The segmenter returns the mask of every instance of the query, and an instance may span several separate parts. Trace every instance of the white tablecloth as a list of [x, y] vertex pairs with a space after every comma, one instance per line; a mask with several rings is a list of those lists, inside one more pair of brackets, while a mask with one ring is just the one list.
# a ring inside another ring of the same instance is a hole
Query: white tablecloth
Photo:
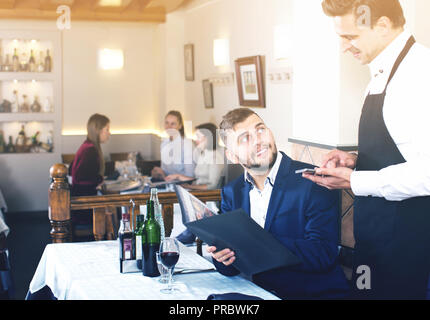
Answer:
[[[56, 298], [70, 300], [118, 300], [122, 299], [131, 300], [205, 300], [211, 294], [216, 294], [234, 292], [261, 297], [267, 300], [278, 300], [278, 298], [247, 280], [239, 276], [231, 277], [225, 277], [215, 271], [203, 273], [179, 274], [174, 276], [175, 284], [179, 291], [169, 295], [161, 293], [160, 290], [164, 285], [158, 282], [158, 278], [145, 277], [140, 273], [133, 273], [121, 274], [119, 270], [118, 247], [117, 241], [102, 241], [98, 242], [54, 244], [47, 245], [35, 273], [30, 285], [30, 292], [35, 293], [46, 285], [50, 288]], [[197, 255], [194, 250], [181, 245], [180, 259], [175, 270], [196, 268], [203, 269], [213, 266], [209, 261]]]

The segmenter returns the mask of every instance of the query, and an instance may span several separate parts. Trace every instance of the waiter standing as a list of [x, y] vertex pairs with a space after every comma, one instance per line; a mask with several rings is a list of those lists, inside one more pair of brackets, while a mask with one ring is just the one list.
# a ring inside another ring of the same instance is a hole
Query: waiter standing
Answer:
[[363, 64], [369, 64], [372, 78], [367, 91], [359, 127], [358, 156], [336, 150], [329, 153], [315, 176], [307, 175], [303, 176], [330, 189], [351, 189], [355, 195], [354, 210], [355, 262], [355, 277], [361, 266], [366, 266], [370, 272], [370, 287], [355, 286], [357, 298], [372, 299], [425, 299], [430, 271], [430, 130], [428, 122], [430, 118], [430, 50], [415, 42], [414, 37], [404, 29], [405, 20], [399, 0], [324, 0], [322, 6], [326, 15], [334, 18], [336, 31], [341, 39], [343, 52], [350, 52]]

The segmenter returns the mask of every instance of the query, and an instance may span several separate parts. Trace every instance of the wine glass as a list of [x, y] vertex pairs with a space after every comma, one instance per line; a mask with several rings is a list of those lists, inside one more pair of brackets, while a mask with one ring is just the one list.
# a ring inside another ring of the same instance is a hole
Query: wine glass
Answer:
[[160, 258], [161, 262], [168, 270], [169, 279], [168, 284], [166, 288], [159, 290], [163, 293], [171, 294], [174, 290], [172, 283], [172, 270], [178, 261], [179, 259], [179, 242], [174, 238], [165, 237], [160, 245]]
[[156, 253], [156, 258], [158, 270], [160, 274], [160, 279], [158, 280], [159, 282], [164, 284], [168, 283], [169, 279], [168, 271], [174, 271], [168, 269], [163, 265], [161, 261], [160, 253], [158, 250]]

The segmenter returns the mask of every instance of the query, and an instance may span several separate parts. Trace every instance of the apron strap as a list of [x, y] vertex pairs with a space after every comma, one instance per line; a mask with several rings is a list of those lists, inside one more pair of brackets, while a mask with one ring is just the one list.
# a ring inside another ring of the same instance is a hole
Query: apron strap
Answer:
[[388, 86], [390, 82], [394, 76], [398, 68], [408, 53], [412, 47], [416, 42], [415, 38], [412, 35], [407, 42], [404, 48], [398, 57], [393, 67], [385, 88], [384, 92], [386, 91]]

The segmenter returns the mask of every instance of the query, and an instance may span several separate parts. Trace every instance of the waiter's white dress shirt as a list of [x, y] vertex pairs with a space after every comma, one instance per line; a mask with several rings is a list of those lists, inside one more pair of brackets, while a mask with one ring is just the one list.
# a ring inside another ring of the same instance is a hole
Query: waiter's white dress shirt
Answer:
[[[357, 196], [366, 196], [383, 197], [390, 201], [400, 201], [414, 197], [430, 195], [430, 50], [422, 45], [415, 43], [401, 64], [388, 86], [383, 109], [383, 115], [386, 126], [390, 134], [406, 162], [401, 164], [390, 166], [379, 171], [354, 171], [351, 176], [351, 186], [353, 193]], [[379, 94], [383, 92], [394, 64], [397, 58], [411, 36], [410, 32], [406, 31], [401, 34], [380, 54], [369, 64], [372, 79], [368, 87], [367, 93], [374, 94]]]
[[282, 154], [278, 151], [276, 160], [273, 166], [270, 171], [268, 176], [265, 181], [263, 190], [259, 190], [256, 186], [251, 176], [246, 172], [245, 177], [246, 181], [252, 184], [252, 188], [249, 193], [250, 200], [250, 204], [251, 218], [259, 224], [263, 229], [264, 227], [266, 218], [269, 204], [273, 188], [280, 164], [282, 160]]

